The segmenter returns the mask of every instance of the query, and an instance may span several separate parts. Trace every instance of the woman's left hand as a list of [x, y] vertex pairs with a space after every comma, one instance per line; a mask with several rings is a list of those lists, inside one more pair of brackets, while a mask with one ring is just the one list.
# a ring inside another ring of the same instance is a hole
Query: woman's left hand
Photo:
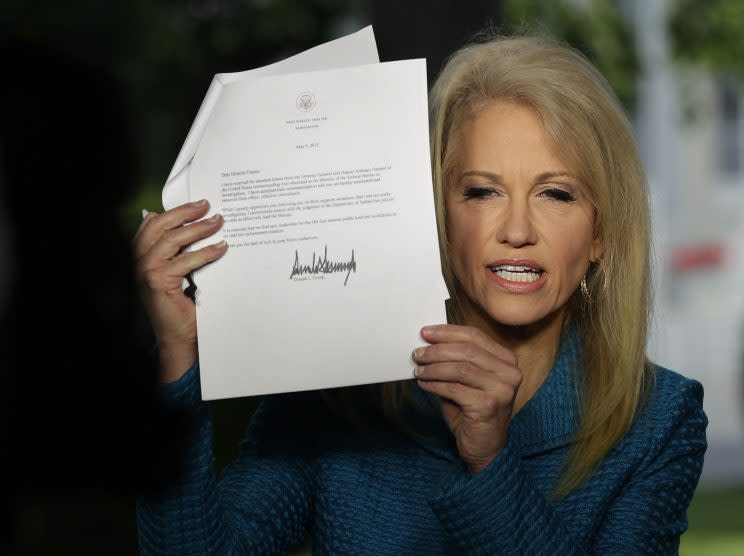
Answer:
[[487, 466], [505, 446], [515, 398], [522, 379], [522, 373], [516, 365], [516, 357], [510, 350], [499, 344], [475, 327], [445, 324], [422, 328], [421, 336], [433, 345], [415, 349], [412, 357], [418, 366], [416, 372], [421, 388], [440, 396], [443, 416], [455, 439], [460, 456], [467, 466], [471, 475], [475, 475]]

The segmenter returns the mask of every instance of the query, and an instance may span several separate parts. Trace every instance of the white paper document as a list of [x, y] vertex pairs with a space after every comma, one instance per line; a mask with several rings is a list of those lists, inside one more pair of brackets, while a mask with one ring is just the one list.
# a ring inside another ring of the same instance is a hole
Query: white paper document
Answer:
[[214, 76], [195, 119], [162, 191], [163, 207], [168, 210], [189, 201], [189, 177], [190, 163], [197, 149], [212, 110], [217, 104], [225, 86], [238, 81], [246, 82], [261, 76], [353, 66], [380, 62], [371, 25], [355, 33], [315, 47], [291, 57], [267, 66], [236, 73], [221, 73]]
[[421, 326], [446, 322], [444, 302], [448, 294], [441, 275], [430, 166], [425, 60], [405, 60], [235, 80], [223, 85], [199, 132], [199, 139], [189, 163], [186, 200], [209, 199], [210, 214], [221, 213], [226, 221], [220, 233], [193, 245], [194, 250], [225, 238], [230, 246], [224, 257], [194, 273], [197, 290], [197, 319], [202, 397], [212, 399], [372, 383], [412, 378], [411, 349], [424, 343], [418, 334]]

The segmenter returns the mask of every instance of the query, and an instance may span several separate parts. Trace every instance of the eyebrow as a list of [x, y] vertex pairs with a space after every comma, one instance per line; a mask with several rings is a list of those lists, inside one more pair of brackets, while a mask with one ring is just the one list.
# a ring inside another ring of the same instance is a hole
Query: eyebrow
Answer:
[[556, 178], [568, 178], [576, 181], [576, 177], [568, 172], [564, 171], [555, 171], [551, 172], [546, 172], [541, 174], [537, 176], [537, 180], [535, 181], [542, 182], [547, 181]]
[[479, 176], [488, 178], [494, 181], [500, 182], [502, 180], [502, 176], [498, 174], [493, 173], [484, 171], [467, 171], [460, 176], [460, 180], [468, 176]]
[[[575, 176], [565, 171], [552, 171], [539, 174], [536, 179], [537, 182], [542, 182], [561, 177], [576, 180]], [[483, 171], [467, 171], [460, 176], [460, 180], [468, 176], [478, 176], [485, 177], [497, 182], [502, 182], [502, 176], [491, 172]]]

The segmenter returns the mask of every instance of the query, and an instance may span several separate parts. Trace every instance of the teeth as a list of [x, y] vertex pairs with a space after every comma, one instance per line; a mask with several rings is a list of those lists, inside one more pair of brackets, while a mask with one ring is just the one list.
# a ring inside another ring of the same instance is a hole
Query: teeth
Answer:
[[492, 271], [503, 270], [514, 272], [537, 272], [531, 267], [526, 266], [510, 265], [501, 265], [496, 267], [492, 267]]
[[527, 283], [537, 281], [540, 277], [539, 273], [531, 270], [527, 271], [515, 272], [503, 269], [503, 267], [493, 270], [502, 279], [514, 282], [523, 282]]

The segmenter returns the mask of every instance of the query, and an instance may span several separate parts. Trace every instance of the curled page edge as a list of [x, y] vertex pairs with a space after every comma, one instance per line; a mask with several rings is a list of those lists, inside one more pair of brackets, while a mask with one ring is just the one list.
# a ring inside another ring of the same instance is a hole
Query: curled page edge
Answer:
[[188, 177], [190, 166], [190, 162], [184, 166], [182, 170], [168, 180], [162, 190], [162, 204], [165, 210], [169, 210], [176, 207], [189, 202], [189, 190]]
[[169, 210], [181, 204], [188, 202], [189, 193], [188, 184], [188, 169], [211, 113], [224, 86], [215, 75], [210, 85], [182, 148], [163, 188], [161, 196], [164, 209]]
[[[240, 72], [216, 74], [213, 79], [161, 193], [161, 198], [164, 209], [168, 210], [189, 201], [188, 173], [190, 164], [197, 149], [210, 115], [225, 85], [236, 81], [260, 76], [264, 74], [276, 74], [308, 71], [379, 62], [379, 56], [371, 25], [350, 34], [316, 46], [285, 59], [266, 66]], [[329, 65], [321, 53], [329, 48], [333, 48], [335, 58]], [[369, 58], [360, 63], [356, 56], [359, 51]], [[338, 48], [344, 43], [349, 43], [346, 48]], [[296, 64], [308, 64], [302, 69]], [[355, 43], [358, 48], [350, 48]]]
[[177, 174], [181, 172], [185, 166], [189, 163], [198, 147], [198, 143], [205, 128], [209, 117], [218, 99], [223, 86], [217, 74], [214, 76], [185, 140], [168, 178], [169, 181]]

